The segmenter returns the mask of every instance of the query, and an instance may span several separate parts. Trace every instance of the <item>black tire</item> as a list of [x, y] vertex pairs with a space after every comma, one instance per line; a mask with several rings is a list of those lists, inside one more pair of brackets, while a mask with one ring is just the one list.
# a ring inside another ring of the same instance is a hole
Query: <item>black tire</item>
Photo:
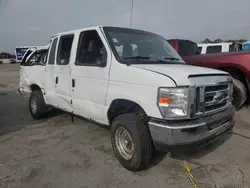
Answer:
[[233, 85], [233, 100], [232, 104], [234, 105], [237, 110], [241, 108], [246, 101], [247, 99], [247, 90], [243, 83], [239, 80], [235, 78], [234, 77], [233, 83], [234, 87]]
[[[47, 108], [46, 104], [44, 100], [43, 94], [42, 94], [41, 90], [35, 90], [31, 92], [29, 100], [29, 109], [31, 116], [35, 119], [39, 119], [43, 118], [46, 112], [47, 112]], [[35, 104], [32, 102], [35, 102], [36, 106], [36, 110], [35, 111], [32, 107], [32, 104]]]
[[[141, 118], [141, 117], [135, 114], [124, 114], [119, 116], [112, 122], [111, 133], [111, 141], [113, 150], [118, 160], [121, 164], [123, 166], [127, 169], [131, 171], [138, 171], [144, 169], [148, 164], [152, 156], [153, 152], [153, 145], [151, 136], [148, 128], [144, 121]], [[132, 139], [134, 148], [133, 150], [133, 154], [131, 159], [125, 159], [119, 150], [117, 145], [117, 135], [116, 137], [117, 132], [122, 129], [125, 129], [130, 135]]]

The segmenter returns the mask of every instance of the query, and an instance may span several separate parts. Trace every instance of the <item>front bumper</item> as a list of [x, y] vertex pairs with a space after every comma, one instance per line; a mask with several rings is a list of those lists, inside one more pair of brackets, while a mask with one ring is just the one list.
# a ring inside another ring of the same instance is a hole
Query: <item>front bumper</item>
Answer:
[[154, 120], [152, 119], [149, 123], [149, 127], [154, 144], [157, 150], [164, 150], [170, 146], [184, 145], [191, 144], [198, 144], [212, 139], [231, 129], [234, 125], [235, 121], [234, 122], [235, 107], [231, 106], [223, 111], [218, 113], [197, 119], [193, 120], [185, 121], [177, 121], [179, 122], [173, 121], [170, 122], [166, 121]]

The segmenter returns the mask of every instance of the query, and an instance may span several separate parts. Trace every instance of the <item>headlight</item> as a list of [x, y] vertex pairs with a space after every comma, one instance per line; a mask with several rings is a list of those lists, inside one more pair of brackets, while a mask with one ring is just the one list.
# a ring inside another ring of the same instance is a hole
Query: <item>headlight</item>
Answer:
[[162, 114], [163, 115], [165, 119], [188, 118], [189, 116], [188, 100], [189, 96], [189, 88], [185, 87], [181, 87], [183, 88], [160, 88], [158, 92], [158, 105]]

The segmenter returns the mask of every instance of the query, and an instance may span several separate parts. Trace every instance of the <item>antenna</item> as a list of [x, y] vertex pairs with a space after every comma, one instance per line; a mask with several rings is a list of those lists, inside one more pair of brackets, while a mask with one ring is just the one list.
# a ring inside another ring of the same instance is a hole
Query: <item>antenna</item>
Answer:
[[132, 28], [133, 14], [133, 12], [134, 0], [130, 0], [132, 1], [131, 4], [131, 15], [130, 24], [130, 28]]

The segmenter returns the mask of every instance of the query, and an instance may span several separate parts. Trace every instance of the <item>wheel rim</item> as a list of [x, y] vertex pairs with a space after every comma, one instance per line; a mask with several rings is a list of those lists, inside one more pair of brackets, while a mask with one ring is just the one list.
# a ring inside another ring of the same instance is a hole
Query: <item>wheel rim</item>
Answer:
[[115, 141], [116, 147], [121, 156], [126, 160], [131, 160], [134, 154], [134, 143], [132, 138], [130, 134], [125, 128], [121, 127], [120, 127], [116, 130], [115, 137]]
[[36, 113], [37, 109], [37, 105], [36, 98], [34, 97], [32, 97], [31, 102], [31, 111], [34, 113]]

